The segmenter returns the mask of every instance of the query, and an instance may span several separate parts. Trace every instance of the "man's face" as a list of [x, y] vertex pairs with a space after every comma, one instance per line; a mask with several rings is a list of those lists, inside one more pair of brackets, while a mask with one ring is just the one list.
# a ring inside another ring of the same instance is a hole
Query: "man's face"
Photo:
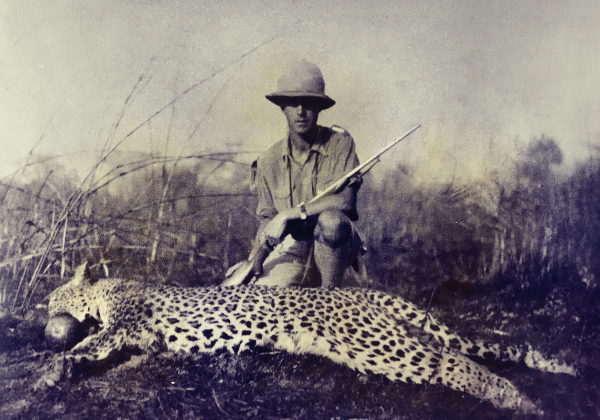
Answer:
[[304, 135], [313, 131], [316, 127], [319, 114], [321, 110], [321, 106], [318, 101], [307, 98], [289, 98], [282, 102], [281, 108], [287, 119], [290, 131], [299, 135]]

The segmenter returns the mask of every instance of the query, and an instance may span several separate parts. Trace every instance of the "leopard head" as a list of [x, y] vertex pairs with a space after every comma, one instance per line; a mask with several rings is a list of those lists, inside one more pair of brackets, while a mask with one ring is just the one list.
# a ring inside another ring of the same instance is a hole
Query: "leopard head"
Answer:
[[85, 299], [85, 291], [91, 286], [90, 279], [91, 278], [88, 263], [85, 262], [76, 268], [74, 277], [66, 284], [56, 289], [48, 295], [49, 302], [48, 307], [50, 317], [60, 313], [69, 313], [81, 322], [85, 316], [85, 313], [80, 313], [81, 301]]

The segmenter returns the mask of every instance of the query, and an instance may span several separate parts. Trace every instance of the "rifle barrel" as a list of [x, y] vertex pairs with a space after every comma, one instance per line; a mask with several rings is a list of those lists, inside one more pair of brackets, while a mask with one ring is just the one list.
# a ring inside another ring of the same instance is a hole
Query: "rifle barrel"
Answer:
[[336, 182], [323, 191], [314, 196], [309, 202], [315, 201], [332, 192], [336, 190], [347, 180], [362, 170], [368, 165], [375, 161], [382, 155], [398, 143], [403, 140], [419, 128], [422, 126], [419, 124], [411, 129], [403, 135], [395, 140], [365, 162], [361, 164], [355, 168], [347, 174], [341, 179]]
[[375, 155], [368, 160], [363, 164], [358, 167], [360, 169], [378, 158], [398, 143], [403, 140], [419, 128], [420, 128], [420, 124], [414, 127], [402, 136], [395, 139], [392, 143], [388, 145]]

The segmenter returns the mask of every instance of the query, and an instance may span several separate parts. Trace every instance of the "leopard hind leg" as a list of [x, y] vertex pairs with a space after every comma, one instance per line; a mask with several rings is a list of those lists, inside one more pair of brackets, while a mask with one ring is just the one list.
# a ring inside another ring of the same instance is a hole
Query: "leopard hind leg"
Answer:
[[466, 357], [462, 355], [444, 351], [435, 355], [436, 366], [427, 382], [442, 384], [455, 390], [464, 392], [490, 402], [498, 408], [509, 409], [524, 413], [540, 415], [544, 413], [526, 396], [519, 391], [510, 381], [497, 375]]
[[399, 322], [405, 322], [422, 331], [429, 334], [440, 344], [445, 347], [468, 356], [476, 357], [484, 360], [501, 362], [506, 361], [517, 363], [524, 362], [529, 368], [552, 373], [564, 373], [575, 376], [576, 372], [575, 368], [562, 361], [544, 356], [529, 345], [517, 346], [502, 346], [498, 344], [491, 344], [481, 340], [470, 340], [462, 337], [450, 331], [448, 327], [439, 321], [427, 311], [422, 310], [410, 302], [400, 297], [387, 295], [380, 292], [372, 291], [366, 296], [369, 300], [385, 310]]

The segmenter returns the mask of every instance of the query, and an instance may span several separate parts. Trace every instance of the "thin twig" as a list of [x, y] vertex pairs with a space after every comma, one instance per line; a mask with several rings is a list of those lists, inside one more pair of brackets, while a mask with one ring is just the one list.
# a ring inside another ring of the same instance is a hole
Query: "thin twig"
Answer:
[[226, 65], [215, 71], [211, 74], [183, 91], [182, 93], [178, 95], [168, 103], [161, 108], [128, 133], [117, 146], [127, 138], [131, 136], [141, 128], [182, 98], [219, 74], [246, 58], [246, 57], [280, 37], [283, 32], [281, 32], [255, 47], [251, 49]]
[[221, 406], [217, 398], [216, 392], [215, 391], [213, 387], [212, 392], [213, 398], [216, 404], [218, 409], [224, 414], [228, 417], [231, 415], [225, 411]]

